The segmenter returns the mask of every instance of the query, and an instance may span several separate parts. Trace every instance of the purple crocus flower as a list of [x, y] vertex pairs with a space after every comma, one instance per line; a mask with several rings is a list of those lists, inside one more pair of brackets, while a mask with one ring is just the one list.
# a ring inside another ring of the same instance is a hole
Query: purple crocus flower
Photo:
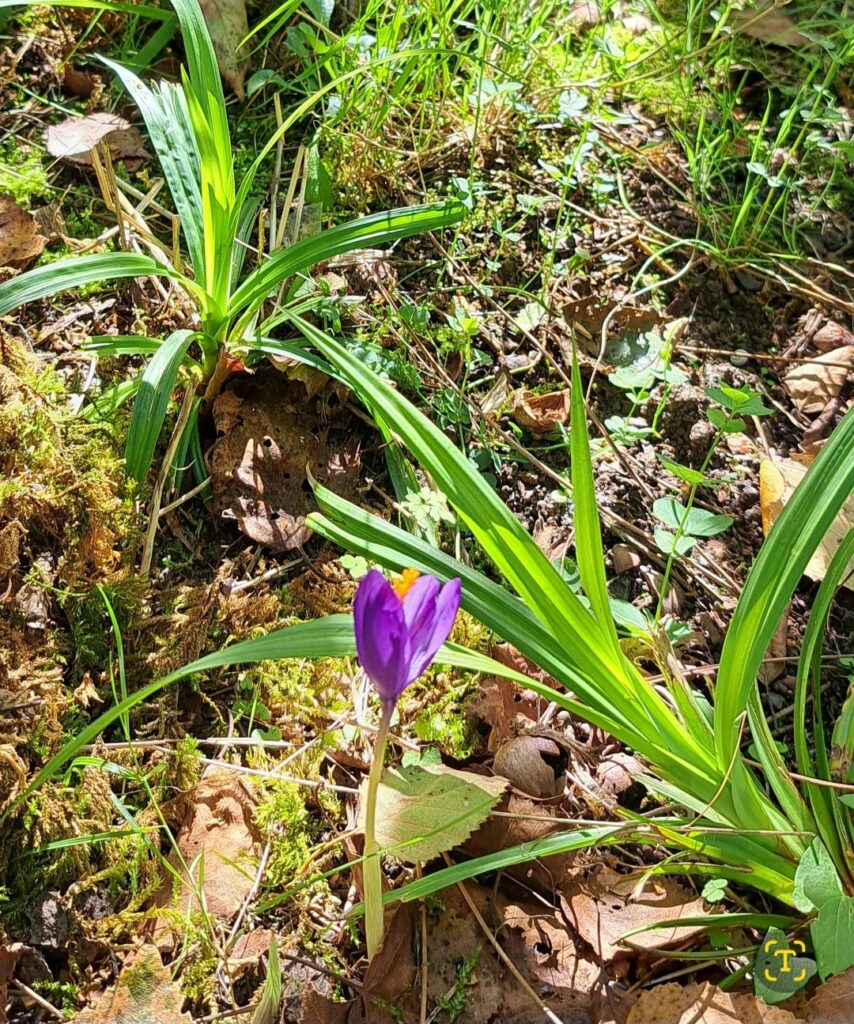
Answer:
[[426, 670], [451, 632], [460, 604], [461, 581], [457, 578], [441, 586], [437, 579], [429, 575], [420, 575], [414, 570], [406, 570], [401, 580], [392, 585], [379, 570], [371, 570], [360, 582], [353, 603], [355, 637], [359, 661], [380, 696], [383, 704], [394, 705], [404, 688]]

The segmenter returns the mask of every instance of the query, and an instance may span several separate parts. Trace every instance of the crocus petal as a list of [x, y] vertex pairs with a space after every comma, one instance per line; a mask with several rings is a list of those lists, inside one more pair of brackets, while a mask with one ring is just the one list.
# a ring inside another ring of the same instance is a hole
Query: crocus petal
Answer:
[[435, 577], [428, 575], [421, 575], [412, 585], [402, 600], [404, 619], [410, 636], [419, 633], [423, 627], [422, 622], [431, 617], [435, 606], [435, 602], [440, 590], [440, 583]]
[[401, 603], [396, 593], [381, 572], [373, 569], [361, 580], [353, 602], [354, 629], [359, 662], [384, 702], [394, 702], [408, 682], [410, 651], [409, 639]]
[[410, 650], [409, 669], [407, 683], [411, 682], [423, 673], [433, 660], [440, 647], [447, 639], [452, 629], [459, 608], [461, 595], [461, 581], [457, 578], [446, 583], [437, 596], [429, 618], [421, 614], [417, 632], [412, 627], [409, 632]]

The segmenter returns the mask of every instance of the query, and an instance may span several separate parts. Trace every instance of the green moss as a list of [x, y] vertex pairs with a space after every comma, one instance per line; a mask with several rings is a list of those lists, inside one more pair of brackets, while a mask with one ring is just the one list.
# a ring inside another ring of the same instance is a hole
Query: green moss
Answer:
[[266, 835], [270, 844], [270, 855], [266, 872], [266, 880], [271, 888], [280, 888], [290, 884], [308, 859], [319, 828], [318, 823], [313, 821], [305, 805], [302, 790], [291, 782], [270, 782], [266, 786], [265, 793], [258, 806], [255, 816], [256, 823]]
[[32, 199], [47, 196], [51, 192], [40, 154], [34, 150], [22, 154], [18, 144], [13, 141], [0, 145], [0, 193], [10, 195], [22, 206], [28, 206]]
[[469, 756], [474, 749], [476, 738], [465, 710], [467, 692], [466, 688], [456, 688], [422, 710], [418, 715], [413, 726], [415, 733], [422, 742], [438, 744], [444, 752], [453, 758], [462, 760]]

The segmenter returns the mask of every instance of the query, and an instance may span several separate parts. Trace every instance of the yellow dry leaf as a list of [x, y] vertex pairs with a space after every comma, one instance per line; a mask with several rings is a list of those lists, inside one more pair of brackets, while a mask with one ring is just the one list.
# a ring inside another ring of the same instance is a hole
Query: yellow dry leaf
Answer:
[[[763, 459], [760, 464], [760, 502], [763, 530], [766, 536], [794, 491], [805, 475], [812, 459], [802, 455], [799, 459]], [[854, 495], [852, 495], [832, 523], [825, 537], [805, 569], [805, 574], [812, 580], [819, 581], [823, 579], [832, 558], [843, 539], [854, 526]], [[854, 590], [854, 575], [850, 574], [843, 584], [849, 589]], [[854, 560], [850, 568], [854, 573]]]

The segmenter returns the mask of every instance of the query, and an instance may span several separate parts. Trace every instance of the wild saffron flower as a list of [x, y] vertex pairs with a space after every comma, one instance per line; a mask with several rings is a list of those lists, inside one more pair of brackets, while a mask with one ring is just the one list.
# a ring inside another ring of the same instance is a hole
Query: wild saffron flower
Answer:
[[382, 714], [374, 746], [374, 753], [365, 796], [365, 814], [363, 884], [367, 954], [370, 961], [382, 945], [384, 930], [381, 866], [375, 828], [378, 791], [391, 719], [397, 700], [404, 688], [427, 669], [450, 633], [460, 605], [461, 581], [455, 578], [443, 586], [433, 577], [408, 568], [393, 584], [378, 570], [370, 571], [360, 582], [353, 603], [355, 637], [359, 662], [381, 698]]
[[394, 705], [404, 688], [427, 669], [441, 646], [449, 636], [459, 608], [461, 587], [460, 579], [454, 579], [441, 586], [437, 579], [410, 569], [404, 571], [402, 578], [391, 584], [380, 571], [372, 570], [361, 581], [354, 599], [354, 626], [359, 662], [376, 689], [384, 705]]

